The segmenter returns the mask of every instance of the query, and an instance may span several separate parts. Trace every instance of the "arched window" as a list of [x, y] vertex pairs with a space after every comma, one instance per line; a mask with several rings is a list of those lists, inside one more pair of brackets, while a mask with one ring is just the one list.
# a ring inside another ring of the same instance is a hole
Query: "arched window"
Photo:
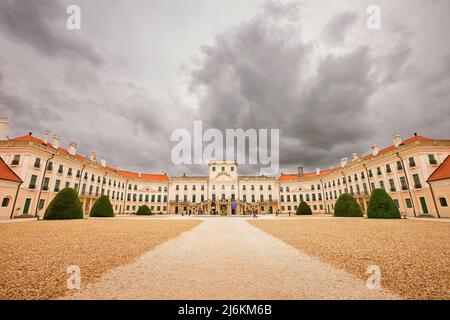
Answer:
[[10, 198], [9, 197], [5, 197], [4, 199], [3, 197], [2, 203], [2, 207], [8, 207], [10, 202]]
[[443, 207], [448, 207], [448, 204], [446, 198], [442, 197], [440, 199], [439, 197], [440, 206]]

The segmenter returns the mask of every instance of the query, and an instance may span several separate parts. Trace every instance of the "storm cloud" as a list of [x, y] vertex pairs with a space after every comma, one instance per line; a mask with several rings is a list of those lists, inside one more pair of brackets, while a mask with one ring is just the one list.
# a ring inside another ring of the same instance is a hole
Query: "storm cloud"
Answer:
[[[383, 27], [380, 31], [367, 30], [366, 23], [368, 1], [350, 1], [344, 5], [329, 0], [315, 1], [229, 1], [212, 6], [210, 1], [197, 0], [188, 6], [176, 0], [161, 1], [70, 1], [81, 6], [83, 14], [83, 30], [75, 31], [65, 28], [67, 2], [54, 0], [0, 1], [0, 115], [12, 117], [13, 127], [10, 136], [26, 134], [31, 131], [36, 135], [47, 129], [62, 136], [64, 144], [75, 139], [84, 155], [93, 151], [107, 156], [111, 165], [140, 172], [205, 173], [205, 166], [174, 166], [170, 159], [172, 131], [178, 128], [192, 129], [194, 120], [202, 120], [205, 128], [234, 129], [280, 129], [280, 159], [283, 171], [292, 171], [301, 161], [308, 169], [334, 167], [339, 159], [354, 152], [365, 153], [371, 144], [387, 145], [395, 132], [406, 138], [415, 132], [437, 138], [449, 138], [450, 72], [450, 44], [444, 40], [450, 24], [447, 14], [450, 10], [448, 1], [405, 0], [381, 1]], [[258, 173], [258, 167], [245, 168], [245, 173]]]

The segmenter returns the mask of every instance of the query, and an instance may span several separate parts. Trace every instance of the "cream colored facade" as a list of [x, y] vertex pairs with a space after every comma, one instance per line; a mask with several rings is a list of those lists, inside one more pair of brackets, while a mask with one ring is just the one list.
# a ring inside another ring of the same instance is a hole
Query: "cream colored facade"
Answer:
[[[357, 198], [362, 208], [366, 211], [372, 190], [382, 187], [390, 194], [404, 215], [413, 216], [429, 215], [436, 216], [438, 212], [427, 181], [430, 176], [450, 153], [450, 140], [435, 140], [417, 136], [402, 142], [397, 134], [392, 146], [379, 150], [377, 146], [372, 146], [372, 153], [365, 156], [353, 155], [351, 160], [342, 159], [340, 166], [327, 170], [318, 169], [312, 173], [304, 173], [302, 167], [297, 174], [283, 174], [278, 177], [254, 176], [242, 176], [238, 174], [238, 164], [233, 161], [214, 161], [209, 164], [208, 176], [185, 176], [169, 178], [166, 174], [141, 174], [124, 171], [108, 167], [103, 156], [99, 161], [93, 152], [89, 157], [79, 156], [76, 151], [77, 145], [72, 142], [66, 150], [59, 146], [60, 137], [54, 135], [50, 143], [48, 131], [41, 140], [30, 135], [8, 140], [0, 140], [0, 155], [9, 166], [23, 181], [17, 196], [14, 217], [25, 215], [42, 215], [50, 202], [59, 190], [68, 187], [77, 189], [86, 216], [95, 202], [102, 194], [109, 196], [116, 214], [134, 214], [140, 206], [146, 204], [157, 214], [179, 214], [183, 213], [236, 215], [249, 214], [255, 211], [260, 214], [281, 213], [294, 213], [302, 199], [310, 205], [314, 213], [333, 214], [335, 202], [342, 193], [351, 193]], [[450, 186], [444, 181], [435, 188], [448, 201]], [[0, 188], [2, 200], [11, 186], [1, 183]], [[0, 134], [5, 136], [5, 119], [1, 117]], [[5, 219], [9, 215], [1, 213]]]
[[[434, 140], [421, 137], [414, 137], [403, 142], [397, 134], [394, 138], [394, 145], [381, 150], [376, 146], [372, 146], [372, 154], [364, 156], [353, 155], [351, 160], [342, 159], [339, 167], [324, 171], [318, 170], [314, 173], [284, 175], [280, 176], [280, 204], [282, 212], [295, 211], [299, 198], [305, 200], [311, 205], [313, 212], [333, 214], [335, 202], [342, 193], [351, 193], [357, 198], [362, 208], [366, 211], [372, 190], [379, 188], [385, 189], [395, 201], [403, 215], [412, 216], [420, 216], [424, 215], [437, 216], [437, 211], [427, 180], [436, 169], [446, 158], [450, 153], [450, 140]], [[449, 194], [448, 190], [444, 188], [443, 194]]]
[[209, 164], [209, 175], [202, 177], [191, 177], [187, 176], [170, 178], [170, 203], [171, 213], [175, 214], [180, 213], [234, 215], [250, 214], [250, 212], [255, 210], [259, 213], [266, 213], [275, 212], [278, 207], [278, 182], [275, 177], [255, 176], [240, 176], [238, 173], [238, 164], [234, 161], [214, 161]]

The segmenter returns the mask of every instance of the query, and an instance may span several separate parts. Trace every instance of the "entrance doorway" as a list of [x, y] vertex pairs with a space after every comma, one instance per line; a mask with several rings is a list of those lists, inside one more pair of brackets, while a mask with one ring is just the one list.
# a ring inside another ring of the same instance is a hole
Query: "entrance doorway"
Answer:
[[25, 201], [23, 212], [24, 215], [28, 214], [29, 212], [31, 202], [31, 198], [27, 198]]
[[420, 201], [423, 213], [426, 215], [430, 214], [429, 213], [427, 205], [426, 200], [424, 197], [420, 197]]

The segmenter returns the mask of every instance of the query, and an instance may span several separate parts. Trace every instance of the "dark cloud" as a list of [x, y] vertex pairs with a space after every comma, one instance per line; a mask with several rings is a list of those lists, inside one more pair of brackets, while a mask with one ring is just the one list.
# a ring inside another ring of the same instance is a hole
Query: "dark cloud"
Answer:
[[[340, 8], [316, 26], [316, 35], [305, 37], [300, 5], [295, 1], [267, 1], [254, 16], [232, 27], [221, 30], [210, 44], [200, 48], [200, 55], [186, 62], [183, 75], [188, 77], [189, 96], [176, 85], [170, 92], [156, 92], [133, 76], [127, 68], [126, 56], [102, 50], [86, 33], [70, 31], [65, 28], [66, 2], [54, 0], [2, 0], [0, 4], [0, 115], [11, 116], [13, 123], [11, 135], [41, 132], [48, 129], [61, 135], [65, 144], [72, 140], [77, 141], [82, 155], [94, 151], [107, 156], [111, 165], [135, 171], [167, 171], [172, 174], [205, 174], [206, 166], [173, 166], [170, 159], [172, 130], [179, 128], [192, 129], [194, 120], [204, 120], [204, 128], [257, 129], [280, 128], [280, 160], [283, 170], [293, 170], [300, 161], [310, 170], [318, 166], [324, 169], [337, 164], [339, 159], [354, 152], [365, 153], [371, 144], [388, 145], [393, 133], [399, 132], [405, 137], [415, 132], [439, 138], [448, 138], [450, 91], [450, 44], [444, 39], [450, 23], [444, 13], [449, 5], [446, 1], [424, 2], [380, 1], [383, 8], [383, 29], [376, 34], [355, 26], [364, 17], [365, 9], [358, 11], [361, 2]], [[150, 29], [143, 38], [132, 37], [133, 41], [152, 41]], [[243, 166], [243, 172], [249, 174], [260, 172], [255, 167]], [[387, 13], [391, 3], [398, 5], [391, 13]], [[127, 27], [113, 29], [125, 33]], [[108, 21], [111, 25], [122, 21]], [[147, 61], [157, 66], [158, 61]], [[91, 11], [88, 17], [96, 17]]]
[[32, 46], [41, 52], [52, 57], [57, 56], [69, 56], [80, 61], [85, 61], [95, 65], [99, 65], [103, 63], [102, 57], [90, 43], [84, 40], [78, 35], [76, 31], [68, 30], [65, 23], [67, 16], [66, 11], [67, 5], [64, 1], [52, 0], [23, 0], [19, 1], [13, 0], [5, 0], [0, 2], [0, 26], [3, 33], [24, 45], [28, 46]]
[[283, 163], [291, 163], [300, 159], [308, 166], [313, 166], [322, 161], [326, 151], [331, 151], [350, 141], [356, 142], [367, 138], [371, 133], [371, 128], [366, 118], [368, 100], [376, 88], [375, 81], [370, 78], [372, 63], [368, 48], [362, 47], [341, 56], [328, 55], [319, 61], [315, 75], [310, 76], [307, 67], [314, 53], [309, 43], [304, 43], [282, 23], [292, 14], [289, 9], [284, 17], [281, 10], [267, 10], [262, 14], [253, 20], [217, 37], [215, 45], [204, 49], [204, 62], [193, 74], [193, 87], [200, 88], [203, 95], [200, 106], [199, 116], [212, 126], [218, 128], [281, 128], [281, 143], [280, 158]]

